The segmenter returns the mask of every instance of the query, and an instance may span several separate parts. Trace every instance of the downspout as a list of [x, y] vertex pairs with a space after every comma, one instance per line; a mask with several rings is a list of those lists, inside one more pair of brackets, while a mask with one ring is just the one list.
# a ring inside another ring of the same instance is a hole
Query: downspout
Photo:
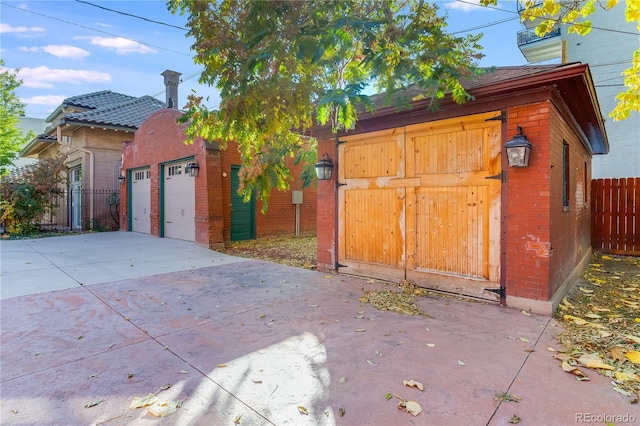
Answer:
[[339, 176], [338, 171], [339, 163], [338, 159], [339, 155], [339, 146], [342, 142], [341, 143], [338, 136], [336, 133], [335, 142], [334, 167], [333, 174], [335, 178], [335, 184], [334, 219], [334, 245], [335, 267], [335, 272], [338, 273], [340, 267], [346, 266], [339, 263], [339, 244], [338, 240], [339, 236], [339, 228], [338, 224], [339, 218], [339, 190], [340, 186], [345, 185], [339, 182]]
[[[56, 135], [58, 142], [62, 146], [89, 154], [89, 186], [92, 191], [94, 190], [94, 180], [95, 160], [94, 153], [86, 148], [76, 147], [72, 147], [70, 143], [62, 143], [62, 126], [58, 125], [56, 129]], [[89, 200], [89, 206], [90, 224], [92, 224], [94, 219], [94, 197], [90, 195]]]

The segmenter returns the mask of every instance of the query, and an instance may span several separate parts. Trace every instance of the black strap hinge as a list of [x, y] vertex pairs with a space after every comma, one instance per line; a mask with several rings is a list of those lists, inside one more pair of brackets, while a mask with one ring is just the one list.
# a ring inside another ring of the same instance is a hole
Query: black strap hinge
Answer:
[[336, 142], [337, 145], [340, 145], [346, 143], [346, 141], [343, 141], [338, 139]]
[[484, 121], [501, 121], [502, 123], [506, 123], [507, 120], [506, 113], [503, 111], [501, 114], [495, 117], [489, 118]]
[[490, 176], [486, 176], [485, 179], [494, 179], [501, 180], [501, 182], [505, 183], [506, 181], [506, 173], [503, 171], [502, 171], [498, 174]]
[[336, 188], [338, 188], [342, 186], [346, 186], [347, 184], [348, 183], [344, 183], [336, 182]]
[[341, 267], [348, 267], [347, 265], [339, 264], [341, 263], [336, 263], [335, 266], [336, 266], [336, 270]]
[[504, 287], [501, 287], [497, 288], [492, 288], [494, 289], [486, 288], [483, 290], [488, 291], [500, 295], [498, 296], [502, 299], [506, 298], [506, 288]]

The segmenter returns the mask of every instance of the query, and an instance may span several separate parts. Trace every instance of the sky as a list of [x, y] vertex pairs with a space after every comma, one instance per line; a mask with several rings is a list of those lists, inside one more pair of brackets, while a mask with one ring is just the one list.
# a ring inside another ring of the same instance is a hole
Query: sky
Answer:
[[[25, 106], [26, 117], [45, 119], [68, 97], [106, 90], [137, 97], [147, 95], [165, 101], [165, 90], [162, 72], [167, 69], [182, 73], [179, 94], [178, 107], [184, 107], [188, 94], [194, 92], [209, 99], [206, 105], [216, 107], [219, 100], [216, 89], [198, 84], [198, 77], [203, 68], [193, 62], [192, 39], [186, 37], [186, 17], [169, 13], [164, 1], [149, 0], [141, 1], [58, 0], [41, 1], [1, 0], [0, 5], [0, 56], [9, 70], [19, 69], [18, 78], [24, 82], [16, 91]], [[459, 35], [483, 33], [481, 66], [523, 65], [527, 63], [516, 44], [516, 33], [523, 28], [518, 19], [515, 0], [500, 1], [495, 9], [473, 5], [479, 0], [443, 0], [437, 2], [442, 14], [448, 13], [448, 31]]]

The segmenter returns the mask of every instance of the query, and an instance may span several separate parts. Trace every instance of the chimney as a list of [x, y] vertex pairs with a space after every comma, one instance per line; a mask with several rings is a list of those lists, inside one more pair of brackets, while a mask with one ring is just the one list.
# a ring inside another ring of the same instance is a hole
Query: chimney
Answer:
[[177, 109], [178, 95], [178, 86], [181, 74], [181, 73], [167, 69], [160, 75], [164, 76], [164, 82], [166, 89], [166, 103], [168, 108], [172, 108]]

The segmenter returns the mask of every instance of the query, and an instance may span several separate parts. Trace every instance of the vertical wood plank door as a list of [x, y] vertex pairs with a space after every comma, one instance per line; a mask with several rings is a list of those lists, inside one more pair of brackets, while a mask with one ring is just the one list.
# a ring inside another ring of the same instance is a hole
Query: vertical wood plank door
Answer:
[[415, 190], [414, 202], [407, 213], [407, 228], [412, 230], [407, 245], [407, 278], [435, 289], [490, 299], [497, 299], [497, 295], [484, 289], [500, 287], [500, 276], [501, 178], [501, 121], [485, 120], [498, 116], [499, 111], [486, 114], [481, 114], [406, 127], [407, 165], [407, 177], [420, 178], [420, 184]]
[[338, 211], [338, 261], [347, 268], [342, 272], [391, 280], [404, 280], [404, 199], [405, 189], [392, 183], [404, 177], [404, 130], [400, 128], [352, 136], [340, 139], [346, 142], [339, 146], [338, 182], [347, 184], [339, 187]]
[[346, 185], [339, 186], [338, 262], [346, 267], [340, 272], [392, 280], [408, 279], [424, 287], [495, 300], [498, 296], [484, 289], [500, 287], [500, 257], [501, 180], [490, 178], [501, 173], [501, 122], [487, 119], [498, 116], [498, 111], [340, 138], [345, 142], [339, 146], [338, 181]]

